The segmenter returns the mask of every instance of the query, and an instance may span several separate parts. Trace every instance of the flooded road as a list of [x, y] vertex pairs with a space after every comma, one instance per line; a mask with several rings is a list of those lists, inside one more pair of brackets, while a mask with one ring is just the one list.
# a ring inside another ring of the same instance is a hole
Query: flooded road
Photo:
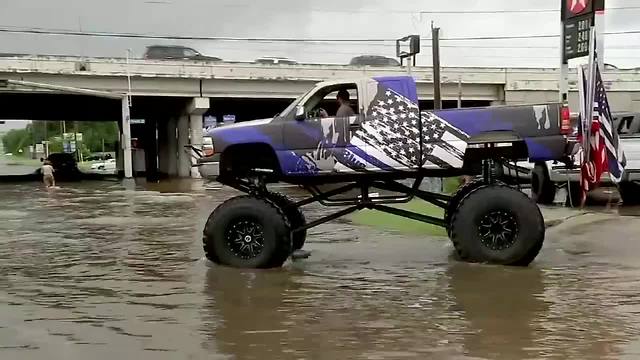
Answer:
[[[202, 258], [201, 231], [208, 214], [218, 203], [235, 194], [227, 189], [206, 190], [191, 182], [174, 185], [124, 186], [119, 182], [83, 182], [47, 192], [38, 183], [0, 184], [0, 359], [462, 359], [637, 359], [640, 355], [640, 220], [637, 211], [627, 211], [623, 217], [609, 214], [587, 214], [550, 228], [541, 255], [528, 269], [467, 264], [455, 261], [447, 238], [422, 238], [357, 226], [343, 219], [310, 230], [307, 249], [312, 251], [311, 258], [286, 264], [284, 268], [265, 271], [241, 270], [214, 266]], [[306, 212], [308, 219], [328, 210], [311, 205]]]

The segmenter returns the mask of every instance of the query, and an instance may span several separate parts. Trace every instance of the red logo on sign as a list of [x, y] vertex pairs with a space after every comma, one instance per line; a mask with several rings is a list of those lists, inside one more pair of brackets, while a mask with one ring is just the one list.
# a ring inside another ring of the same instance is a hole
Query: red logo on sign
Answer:
[[587, 8], [589, 0], [567, 0], [567, 4], [569, 11], [575, 15], [579, 14], [585, 10]]

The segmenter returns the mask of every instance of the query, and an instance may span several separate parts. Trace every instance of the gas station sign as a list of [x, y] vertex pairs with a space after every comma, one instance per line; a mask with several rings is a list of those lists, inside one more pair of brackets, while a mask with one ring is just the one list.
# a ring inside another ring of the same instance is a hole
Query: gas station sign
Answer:
[[594, 0], [561, 0], [561, 18], [563, 25], [563, 61], [589, 55], [590, 29], [594, 21]]

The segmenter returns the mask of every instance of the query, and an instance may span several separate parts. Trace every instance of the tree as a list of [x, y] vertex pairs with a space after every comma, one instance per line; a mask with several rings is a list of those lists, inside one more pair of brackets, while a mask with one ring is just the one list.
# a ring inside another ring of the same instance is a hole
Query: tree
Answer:
[[31, 134], [28, 127], [25, 129], [15, 129], [11, 130], [5, 134], [2, 138], [3, 145], [6, 152], [10, 152], [18, 155], [20, 149], [22, 149], [26, 147], [32, 143]]

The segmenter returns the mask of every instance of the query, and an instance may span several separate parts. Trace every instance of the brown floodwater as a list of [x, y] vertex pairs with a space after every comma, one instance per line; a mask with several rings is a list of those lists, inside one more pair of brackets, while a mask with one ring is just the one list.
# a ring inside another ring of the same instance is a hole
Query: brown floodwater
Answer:
[[[206, 218], [216, 205], [236, 193], [220, 187], [205, 188], [198, 182], [186, 181], [147, 185], [116, 182], [86, 182], [62, 185], [60, 189], [45, 191], [39, 183], [0, 184], [0, 359], [419, 359], [636, 359], [640, 357], [640, 225], [639, 211], [628, 210], [620, 216], [614, 208], [578, 217], [548, 230], [546, 243], [538, 259], [527, 269], [462, 263], [454, 259], [448, 239], [403, 234], [355, 225], [344, 219], [312, 229], [307, 240], [311, 258], [287, 263], [281, 270], [243, 270], [215, 266], [202, 257], [201, 232]], [[332, 210], [312, 204], [305, 212], [310, 219]]]

